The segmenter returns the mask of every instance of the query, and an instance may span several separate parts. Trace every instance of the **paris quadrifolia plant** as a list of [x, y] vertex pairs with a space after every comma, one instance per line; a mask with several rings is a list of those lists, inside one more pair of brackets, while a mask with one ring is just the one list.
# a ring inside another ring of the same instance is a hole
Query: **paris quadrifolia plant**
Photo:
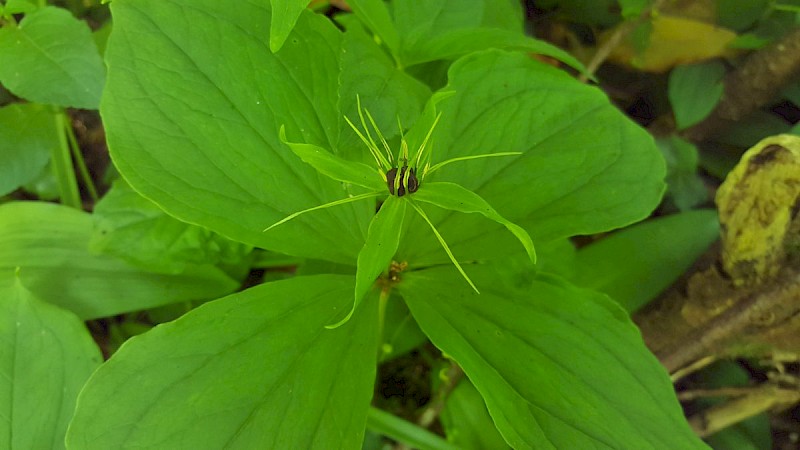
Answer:
[[398, 248], [407, 206], [414, 210], [428, 224], [451, 261], [468, 284], [479, 294], [478, 288], [469, 277], [421, 205], [427, 203], [449, 210], [467, 213], [478, 213], [506, 227], [521, 242], [530, 258], [535, 264], [536, 256], [531, 238], [524, 229], [504, 218], [480, 196], [455, 183], [425, 181], [430, 175], [450, 163], [480, 158], [517, 156], [521, 152], [502, 152], [458, 157], [432, 164], [432, 135], [442, 113], [435, 114], [430, 127], [413, 155], [409, 153], [408, 143], [400, 124], [400, 142], [395, 154], [370, 113], [361, 106], [360, 98], [356, 98], [361, 129], [345, 116], [347, 122], [368, 149], [376, 164], [374, 168], [359, 162], [345, 160], [320, 147], [309, 144], [288, 142], [283, 125], [280, 130], [280, 138], [297, 156], [323, 174], [335, 180], [368, 189], [368, 192], [355, 195], [294, 213], [266, 228], [266, 232], [303, 214], [322, 209], [371, 198], [386, 197], [369, 225], [366, 240], [358, 256], [353, 307], [346, 317], [327, 328], [335, 328], [348, 321], [376, 278], [389, 267]]

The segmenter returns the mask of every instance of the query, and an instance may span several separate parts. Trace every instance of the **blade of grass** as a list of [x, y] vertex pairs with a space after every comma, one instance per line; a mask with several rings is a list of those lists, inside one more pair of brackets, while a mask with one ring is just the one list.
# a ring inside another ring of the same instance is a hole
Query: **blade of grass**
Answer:
[[65, 114], [62, 110], [58, 110], [54, 115], [56, 128], [59, 141], [59, 146], [52, 149], [51, 158], [52, 170], [58, 184], [61, 202], [66, 205], [79, 209], [83, 208], [79, 192], [69, 147], [65, 130], [67, 125], [65, 119]]

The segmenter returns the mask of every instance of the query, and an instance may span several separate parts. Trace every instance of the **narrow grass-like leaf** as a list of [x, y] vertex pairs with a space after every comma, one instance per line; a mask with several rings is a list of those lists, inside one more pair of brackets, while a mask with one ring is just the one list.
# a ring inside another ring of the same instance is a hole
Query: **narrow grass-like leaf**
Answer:
[[321, 147], [311, 144], [288, 142], [285, 133], [285, 128], [281, 125], [280, 132], [280, 138], [283, 143], [290, 147], [293, 152], [305, 162], [321, 173], [335, 180], [353, 184], [374, 190], [384, 190], [385, 186], [379, 171], [365, 164], [353, 161], [349, 161], [339, 158]]
[[376, 197], [384, 193], [382, 192], [370, 192], [327, 203], [325, 204], [310, 208], [294, 213], [262, 230], [266, 232], [301, 215], [311, 212], [349, 203], [369, 198]]
[[466, 273], [451, 251], [444, 239], [438, 231], [425, 212], [417, 205], [413, 201], [409, 199], [408, 202], [418, 213], [430, 227], [434, 233], [437, 239], [444, 249], [448, 256], [459, 272], [476, 293], [480, 293], [475, 285]]
[[367, 427], [372, 430], [415, 448], [430, 450], [456, 450], [460, 448], [453, 445], [438, 435], [413, 423], [392, 414], [373, 407], [371, 407], [368, 416]]
[[524, 247], [532, 262], [536, 263], [536, 255], [533, 243], [527, 232], [522, 228], [504, 218], [498, 213], [480, 196], [454, 183], [442, 182], [429, 182], [414, 195], [416, 200], [436, 205], [443, 208], [468, 213], [479, 213], [489, 219], [501, 224], [514, 234]]
[[337, 328], [349, 320], [379, 274], [387, 269], [398, 247], [405, 213], [405, 202], [396, 196], [389, 196], [370, 224], [366, 241], [358, 256], [354, 302], [351, 310], [343, 320], [325, 327], [330, 329]]

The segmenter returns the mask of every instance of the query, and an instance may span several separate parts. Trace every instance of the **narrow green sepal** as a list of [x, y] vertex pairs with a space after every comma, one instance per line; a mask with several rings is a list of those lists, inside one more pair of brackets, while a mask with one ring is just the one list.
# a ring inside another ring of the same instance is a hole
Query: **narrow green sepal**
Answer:
[[478, 289], [466, 273], [463, 268], [457, 260], [449, 247], [443, 238], [425, 212], [414, 201], [407, 197], [406, 198], [409, 203], [425, 221], [429, 225], [451, 261], [462, 276], [468, 283], [476, 293], [480, 294]]
[[490, 204], [477, 194], [464, 188], [457, 184], [446, 182], [427, 182], [414, 195], [415, 200], [432, 204], [450, 210], [468, 213], [478, 213], [504, 226], [517, 237], [525, 249], [531, 261], [536, 264], [536, 253], [532, 240], [527, 232], [521, 227], [506, 219], [494, 210]]
[[262, 232], [266, 232], [303, 214], [314, 211], [328, 208], [361, 200], [380, 196], [385, 192], [381, 191], [379, 192], [371, 192], [358, 195], [338, 200], [303, 210], [292, 214], [277, 222], [264, 229]]
[[522, 154], [522, 152], [499, 152], [497, 153], [483, 154], [466, 156], [453, 158], [440, 162], [430, 167], [426, 167], [422, 174], [423, 178], [427, 175], [451, 163], [456, 162], [478, 159], [496, 157], [513, 156], [517, 156]]
[[354, 303], [352, 309], [345, 318], [334, 324], [325, 326], [329, 329], [337, 328], [349, 320], [377, 277], [388, 268], [399, 245], [402, 226], [405, 214], [406, 202], [396, 196], [389, 196], [371, 222], [369, 227], [366, 241], [358, 255]]
[[353, 161], [348, 161], [338, 157], [321, 147], [311, 144], [289, 142], [286, 137], [285, 126], [280, 127], [280, 139], [285, 144], [300, 158], [319, 172], [335, 180], [361, 186], [373, 190], [385, 190], [382, 172], [365, 164]]

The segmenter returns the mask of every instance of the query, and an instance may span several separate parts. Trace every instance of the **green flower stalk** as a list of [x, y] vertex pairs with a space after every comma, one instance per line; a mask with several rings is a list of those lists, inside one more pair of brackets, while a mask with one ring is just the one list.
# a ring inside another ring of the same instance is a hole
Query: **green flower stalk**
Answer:
[[[503, 152], [454, 158], [431, 165], [431, 136], [441, 117], [441, 113], [437, 114], [430, 128], [414, 154], [410, 156], [407, 141], [401, 130], [400, 146], [395, 156], [369, 111], [361, 108], [360, 99], [356, 99], [362, 131], [348, 117], [344, 118], [368, 149], [376, 164], [374, 168], [362, 163], [344, 160], [317, 146], [309, 144], [287, 142], [284, 126], [280, 130], [280, 138], [294, 153], [321, 173], [335, 180], [367, 188], [369, 192], [328, 203], [294, 213], [266, 228], [266, 232], [303, 214], [322, 209], [370, 198], [389, 195], [369, 225], [366, 241], [358, 255], [354, 301], [353, 307], [346, 317], [327, 328], [336, 328], [348, 321], [376, 278], [389, 266], [398, 247], [407, 204], [417, 212], [430, 227], [452, 263], [470, 286], [479, 294], [478, 289], [453, 254], [443, 237], [420, 205], [425, 202], [446, 209], [467, 213], [478, 213], [506, 227], [522, 243], [532, 262], [537, 261], [532, 239], [524, 229], [502, 217], [483, 198], [457, 184], [446, 182], [425, 182], [426, 177], [450, 163], [480, 158], [514, 156], [521, 152]], [[367, 121], [374, 132], [374, 138]]]

